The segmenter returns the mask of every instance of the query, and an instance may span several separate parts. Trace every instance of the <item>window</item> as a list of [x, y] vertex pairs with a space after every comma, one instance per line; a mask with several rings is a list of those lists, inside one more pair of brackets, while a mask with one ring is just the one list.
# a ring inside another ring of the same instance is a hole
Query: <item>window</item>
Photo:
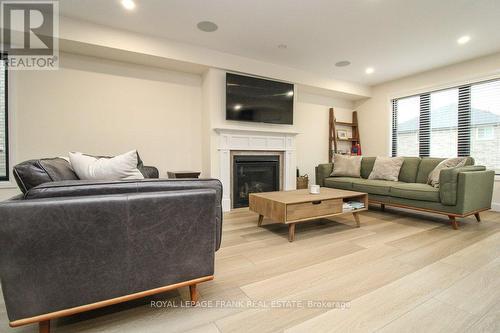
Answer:
[[487, 166], [489, 168], [494, 169], [497, 174], [500, 174], [500, 80], [472, 85], [471, 90], [471, 132], [476, 134], [471, 136], [470, 153], [476, 160], [476, 163]]
[[437, 157], [445, 157], [456, 156], [457, 152], [458, 126], [458, 89], [450, 89], [441, 91], [430, 93], [430, 156]]
[[490, 140], [494, 139], [494, 127], [477, 127], [476, 130], [476, 140]]
[[475, 158], [477, 164], [484, 165], [500, 175], [500, 80], [494, 80], [426, 93], [415, 96], [393, 99], [392, 152], [393, 156], [424, 156], [440, 157], [471, 156]]
[[7, 69], [5, 59], [2, 55], [0, 58], [0, 181], [7, 181], [9, 178], [8, 153], [8, 128], [7, 99]]
[[395, 136], [396, 140], [395, 144], [392, 148], [396, 148], [396, 155], [401, 156], [419, 156], [418, 132], [419, 128], [419, 96], [413, 97], [398, 99], [395, 106], [397, 111], [396, 114], [396, 123], [397, 123]]

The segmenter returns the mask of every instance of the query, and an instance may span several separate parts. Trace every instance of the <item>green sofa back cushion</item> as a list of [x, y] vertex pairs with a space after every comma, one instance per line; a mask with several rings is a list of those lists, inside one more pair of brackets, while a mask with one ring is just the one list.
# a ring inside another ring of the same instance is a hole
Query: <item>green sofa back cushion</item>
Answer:
[[421, 158], [419, 157], [404, 157], [404, 161], [399, 174], [398, 180], [402, 182], [411, 183], [415, 183], [417, 177], [417, 173], [421, 162]]
[[[430, 173], [441, 161], [445, 160], [445, 158], [444, 158], [423, 157], [421, 160], [416, 180], [417, 183], [421, 183], [426, 184]], [[474, 160], [472, 157], [468, 157], [466, 162], [465, 165], [466, 166], [474, 165]]]
[[361, 177], [367, 180], [373, 168], [375, 161], [376, 157], [364, 157], [363, 155], [361, 163]]

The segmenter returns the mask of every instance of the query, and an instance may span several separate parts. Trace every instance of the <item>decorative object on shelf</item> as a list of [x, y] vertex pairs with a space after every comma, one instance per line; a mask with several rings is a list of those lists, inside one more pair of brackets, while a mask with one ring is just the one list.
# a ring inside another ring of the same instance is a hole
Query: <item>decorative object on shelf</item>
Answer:
[[296, 184], [297, 189], [307, 189], [309, 184], [308, 175], [306, 174], [302, 176], [300, 176], [299, 170], [297, 167], [297, 179]]
[[[352, 116], [352, 122], [343, 122], [337, 121], [334, 112], [334, 108], [329, 108], [329, 142], [328, 149], [329, 163], [333, 163], [333, 156], [335, 153], [357, 155], [361, 155], [360, 135], [358, 126], [357, 113], [356, 111], [353, 111]], [[346, 130], [337, 130], [336, 126], [351, 128], [352, 137], [350, 139], [347, 134], [350, 131]], [[348, 146], [349, 144], [345, 142], [349, 142], [351, 146], [350, 148], [339, 150], [339, 141], [344, 143], [340, 144], [343, 146]], [[339, 133], [340, 132], [346, 133], [345, 136]]]
[[362, 155], [361, 151], [361, 147], [359, 143], [353, 143], [351, 150], [351, 155], [356, 155], [360, 156]]
[[309, 189], [310, 194], [320, 194], [320, 186], [318, 185], [311, 185]]
[[348, 139], [348, 135], [347, 131], [343, 130], [337, 130], [337, 136], [339, 140], [346, 140], [346, 142], [349, 138]]

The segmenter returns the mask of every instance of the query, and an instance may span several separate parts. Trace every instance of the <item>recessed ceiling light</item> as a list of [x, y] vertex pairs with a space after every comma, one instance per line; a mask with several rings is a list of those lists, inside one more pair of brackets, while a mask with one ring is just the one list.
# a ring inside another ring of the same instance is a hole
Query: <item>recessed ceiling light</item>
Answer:
[[469, 37], [471, 36], [465, 35], [457, 39], [457, 43], [460, 45], [463, 45], [469, 42], [471, 38]]
[[287, 45], [285, 44], [280, 44], [279, 43], [278, 48], [282, 49], [286, 49], [287, 47]]
[[133, 0], [122, 0], [121, 3], [124, 8], [128, 10], [133, 10], [136, 6], [136, 5]]
[[348, 66], [352, 63], [350, 61], [344, 60], [345, 61], [340, 61], [336, 63], [335, 64], [336, 67], [343, 67]]
[[375, 72], [373, 71], [375, 71], [373, 67], [369, 67], [367, 69], [366, 67], [365, 73], [367, 74], [371, 74]]
[[213, 23], [215, 22], [207, 21], [202, 21], [197, 24], [197, 28], [202, 31], [207, 32], [213, 32], [217, 30], [218, 28], [217, 24]]

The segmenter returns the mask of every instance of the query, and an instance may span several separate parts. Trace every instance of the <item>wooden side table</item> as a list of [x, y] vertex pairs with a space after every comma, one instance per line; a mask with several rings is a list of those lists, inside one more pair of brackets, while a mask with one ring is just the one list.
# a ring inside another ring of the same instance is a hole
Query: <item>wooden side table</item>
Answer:
[[190, 178], [199, 178], [200, 172], [192, 171], [167, 171], [167, 174], [169, 179]]

